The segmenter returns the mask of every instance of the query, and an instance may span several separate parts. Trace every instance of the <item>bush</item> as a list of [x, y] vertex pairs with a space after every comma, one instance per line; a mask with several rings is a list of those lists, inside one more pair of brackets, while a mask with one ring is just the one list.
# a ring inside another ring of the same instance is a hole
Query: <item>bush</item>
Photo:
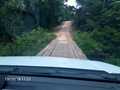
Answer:
[[103, 46], [101, 44], [96, 42], [95, 40], [91, 38], [91, 33], [85, 32], [77, 32], [74, 34], [74, 38], [80, 48], [84, 51], [88, 58], [96, 60], [102, 60], [100, 59], [104, 58], [101, 47]]
[[35, 55], [42, 49], [55, 37], [54, 34], [47, 32], [49, 31], [42, 28], [36, 28], [38, 29], [34, 29], [32, 32], [23, 34], [21, 37], [17, 37], [16, 41], [14, 43], [0, 44], [0, 55], [3, 56], [28, 56]]
[[[118, 48], [114, 46], [114, 43], [106, 43], [104, 44], [105, 41], [103, 40], [108, 40], [104, 38], [108, 36], [107, 35], [105, 34], [101, 34], [105, 32], [103, 32], [99, 33], [101, 32], [92, 32], [94, 33], [86, 32], [82, 32], [78, 31], [74, 33], [74, 39], [77, 43], [79, 47], [83, 50], [89, 59], [94, 60], [98, 60], [106, 62], [112, 64], [120, 66], [119, 47]], [[111, 33], [107, 34], [109, 35]], [[113, 33], [116, 34], [118, 33]]]
[[120, 58], [120, 51], [119, 53], [120, 49], [120, 46], [119, 48], [120, 42], [120, 31], [119, 33], [116, 29], [109, 27], [106, 27], [102, 28], [94, 30], [94, 32], [92, 34], [93, 39], [97, 41], [97, 42], [102, 44], [104, 46], [102, 48], [104, 53], [108, 54], [110, 56], [108, 57], [113, 56]]
[[110, 58], [106, 60], [105, 61], [105, 62], [119, 66], [120, 66], [120, 58], [117, 58], [113, 57], [111, 58]]

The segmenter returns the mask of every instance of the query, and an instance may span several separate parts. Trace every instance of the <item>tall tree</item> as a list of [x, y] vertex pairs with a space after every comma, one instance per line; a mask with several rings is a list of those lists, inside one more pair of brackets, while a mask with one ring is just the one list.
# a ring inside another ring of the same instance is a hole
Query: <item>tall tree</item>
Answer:
[[20, 35], [24, 32], [29, 32], [27, 31], [33, 30], [31, 29], [37, 26], [40, 26], [46, 28], [50, 28], [58, 24], [62, 19], [61, 20], [63, 13], [62, 15], [62, 11], [64, 6], [64, 0], [0, 0], [0, 34], [1, 34], [0, 38], [3, 39], [1, 36], [8, 38], [10, 38], [7, 36], [11, 36], [11, 38], [16, 37], [16, 35]]

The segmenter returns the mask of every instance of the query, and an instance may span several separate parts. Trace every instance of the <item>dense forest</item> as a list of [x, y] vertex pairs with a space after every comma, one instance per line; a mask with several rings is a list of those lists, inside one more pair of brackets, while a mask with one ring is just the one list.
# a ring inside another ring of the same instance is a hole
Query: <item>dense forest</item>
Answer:
[[88, 56], [91, 59], [97, 60], [101, 60], [113, 63], [118, 65], [119, 64], [120, 66], [120, 0], [77, 0], [79, 7], [76, 11], [75, 22], [76, 28], [77, 26], [78, 31], [76, 34], [75, 39], [80, 47], [82, 47], [84, 51]]
[[120, 65], [120, 0], [76, 0], [77, 4], [77, 6], [76, 7], [72, 6], [68, 6], [64, 4], [66, 0], [0, 0], [0, 55], [3, 56], [31, 55], [35, 55], [52, 40], [55, 36], [53, 33], [53, 28], [58, 25], [62, 22], [67, 20], [71, 20], [74, 21], [74, 26], [76, 30], [74, 30], [75, 34], [74, 33], [74, 38], [80, 48], [82, 48], [85, 53], [88, 57], [90, 59], [98, 60], [102, 60], [108, 62], [118, 65]]
[[[63, 9], [67, 8], [64, 6], [64, 0], [0, 0], [0, 55], [34, 55], [43, 48], [43, 46], [47, 45], [50, 40], [55, 36], [50, 32], [52, 27], [57, 25], [66, 17], [63, 17], [66, 11]], [[30, 51], [35, 52], [29, 54]], [[30, 48], [32, 50], [27, 50]], [[34, 43], [35, 41], [36, 43], [36, 44]], [[40, 47], [37, 46], [39, 45]], [[38, 48], [33, 48], [36, 47]]]
[[16, 36], [14, 35], [18, 35], [24, 32], [29, 31], [33, 28], [39, 26], [46, 28], [49, 28], [55, 25], [61, 21], [61, 14], [64, 7], [63, 8], [64, 2], [61, 0], [0, 0], [0, 29], [1, 27], [0, 34], [0, 39], [5, 39], [10, 37], [13, 38]]

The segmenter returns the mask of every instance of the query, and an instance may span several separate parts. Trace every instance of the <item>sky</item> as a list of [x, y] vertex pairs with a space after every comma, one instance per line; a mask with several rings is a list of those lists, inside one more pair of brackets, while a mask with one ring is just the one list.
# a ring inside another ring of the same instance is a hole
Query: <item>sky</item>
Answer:
[[64, 3], [70, 6], [75, 6], [76, 8], [77, 5], [76, 0], [68, 0], [68, 2]]

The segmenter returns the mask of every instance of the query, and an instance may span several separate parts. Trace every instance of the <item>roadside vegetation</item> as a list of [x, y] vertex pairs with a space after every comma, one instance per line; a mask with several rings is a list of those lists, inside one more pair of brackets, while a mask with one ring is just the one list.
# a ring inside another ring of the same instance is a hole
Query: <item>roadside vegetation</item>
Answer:
[[63, 17], [65, 13], [64, 8], [64, 0], [0, 0], [0, 56], [19, 56], [23, 55], [28, 56], [35, 55], [48, 44], [51, 40], [55, 38], [52, 28], [53, 28], [62, 22], [63, 19], [64, 21], [64, 17]]
[[15, 42], [11, 43], [1, 43], [0, 46], [0, 55], [5, 56], [32, 56], [37, 55], [37, 53], [47, 45], [48, 45], [48, 44], [51, 40], [55, 38], [55, 35], [54, 34], [49, 32], [49, 31], [39, 27], [40, 28], [33, 29], [31, 32], [27, 33], [21, 35], [23, 36], [20, 36], [16, 37], [16, 38]]
[[120, 58], [119, 57], [115, 57], [114, 55], [116, 53], [112, 52], [115, 53], [112, 55], [110, 57], [109, 53], [105, 53], [104, 50], [106, 46], [105, 47], [102, 43], [98, 42], [93, 38], [92, 39], [92, 35], [90, 33], [86, 32], [77, 31], [72, 35], [74, 35], [74, 39], [79, 47], [81, 48], [90, 60], [95, 60], [102, 61], [116, 65], [120, 66]]
[[102, 60], [102, 61], [117, 65], [119, 65], [120, 67], [120, 1], [118, 0], [77, 0], [77, 1], [80, 6], [81, 7], [76, 10], [75, 22], [74, 25], [75, 25], [77, 29], [74, 34], [75, 40], [80, 48], [82, 48], [84, 52], [85, 52], [89, 59], [94, 60]]

